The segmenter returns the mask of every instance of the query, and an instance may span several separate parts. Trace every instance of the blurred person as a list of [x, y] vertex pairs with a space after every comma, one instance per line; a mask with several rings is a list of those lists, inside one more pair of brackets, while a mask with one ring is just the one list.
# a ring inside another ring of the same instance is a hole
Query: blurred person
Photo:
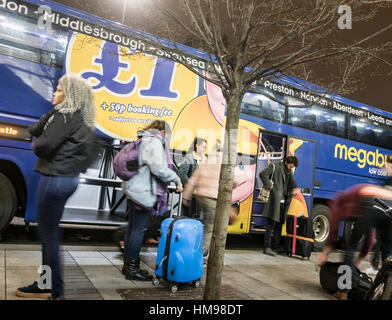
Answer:
[[[145, 232], [148, 227], [151, 215], [162, 215], [167, 209], [166, 191], [169, 182], [174, 182], [177, 186], [177, 192], [182, 192], [182, 184], [180, 179], [176, 173], [169, 168], [170, 157], [167, 143], [167, 138], [170, 134], [170, 127], [165, 121], [155, 120], [143, 130], [138, 131], [138, 138], [142, 138], [139, 151], [140, 166], [136, 175], [127, 182], [128, 208], [128, 226], [124, 240], [124, 259], [123, 272], [128, 280], [133, 280], [148, 281], [152, 280], [152, 276], [145, 270], [140, 269], [140, 252]], [[146, 203], [156, 203], [150, 208]]]
[[[330, 233], [327, 240], [327, 244], [319, 258], [319, 265], [323, 265], [327, 260], [329, 254], [335, 246], [338, 232], [339, 222], [347, 218], [356, 218], [352, 233], [348, 241], [346, 251], [344, 255], [344, 264], [350, 267], [353, 273], [355, 264], [358, 267], [367, 254], [374, 243], [375, 235], [376, 231], [380, 239], [382, 261], [392, 255], [392, 220], [377, 209], [373, 207], [375, 197], [384, 198], [392, 198], [392, 194], [390, 190], [384, 187], [381, 187], [365, 184], [352, 187], [345, 192], [341, 192], [337, 198], [329, 203], [331, 210], [331, 226]], [[347, 300], [350, 289], [342, 289], [335, 293], [335, 297], [340, 300]], [[365, 235], [365, 239], [359, 255], [354, 262], [354, 255], [359, 244], [360, 240]]]
[[[289, 208], [292, 198], [297, 192], [297, 186], [293, 176], [293, 169], [298, 166], [298, 159], [294, 156], [288, 156], [278, 163], [272, 163], [259, 174], [260, 179], [267, 190], [269, 189], [270, 193], [268, 201], [264, 206], [262, 216], [267, 219], [266, 231], [264, 238], [264, 253], [271, 256], [275, 255], [272, 249], [279, 251], [282, 226], [286, 219], [287, 212]], [[270, 178], [273, 172], [274, 171], [272, 182], [272, 185]], [[273, 234], [273, 244], [270, 242]]]
[[[345, 191], [340, 191], [335, 198], [329, 201], [328, 205], [330, 209], [330, 229], [325, 247], [319, 257], [319, 264], [322, 265], [326, 262], [331, 251], [335, 248], [337, 243], [339, 226], [340, 222], [349, 219], [357, 219], [360, 213], [359, 209], [360, 203], [360, 190], [365, 187], [371, 185], [365, 184], [361, 184], [349, 188]], [[362, 246], [361, 251], [355, 265], [359, 266], [360, 262], [364, 259], [374, 243], [374, 231], [370, 231], [372, 232], [367, 234]]]
[[59, 225], [66, 201], [75, 191], [79, 182], [79, 174], [87, 170], [93, 159], [93, 150], [95, 118], [95, 111], [92, 88], [84, 80], [73, 74], [66, 74], [60, 79], [52, 100], [54, 107], [29, 128], [30, 133], [37, 138], [32, 144], [32, 150], [38, 157], [34, 170], [42, 174], [38, 184], [36, 197], [38, 229], [39, 235], [42, 242], [42, 265], [50, 267], [52, 288], [41, 289], [37, 282], [25, 287], [17, 289], [16, 296], [32, 298], [64, 299], [64, 286], [62, 276], [62, 268], [59, 256], [59, 249], [61, 238], [61, 232]]
[[[207, 149], [207, 141], [204, 139], [197, 136], [194, 140], [190, 150], [193, 150], [187, 154], [184, 159], [178, 170], [178, 174], [184, 187], [185, 187], [189, 179], [198, 166], [206, 160], [205, 154]], [[195, 214], [200, 215], [199, 209], [197, 206], [196, 200], [193, 197], [189, 206], [184, 206], [183, 211], [184, 215], [188, 217], [192, 217], [194, 213]]]
[[[374, 275], [378, 272], [380, 265], [381, 243], [380, 233], [376, 231], [376, 242], [372, 249], [374, 252], [373, 256], [371, 260], [371, 267], [368, 268], [365, 272], [370, 275]], [[383, 184], [384, 187], [390, 190], [392, 190], [392, 158], [388, 157], [385, 166], [385, 171], [386, 169], [387, 176]]]
[[[202, 219], [204, 227], [203, 238], [203, 252], [204, 262], [206, 262], [209, 252], [215, 216], [215, 212], [217, 203], [219, 183], [219, 179], [223, 154], [221, 150], [221, 145], [218, 141], [217, 143], [207, 160], [198, 166], [185, 187], [183, 195], [183, 203], [185, 206], [189, 206], [192, 196], [195, 196], [197, 203], [201, 208], [203, 213], [203, 219]], [[234, 176], [233, 185], [233, 189], [238, 186], [240, 182], [236, 176]]]

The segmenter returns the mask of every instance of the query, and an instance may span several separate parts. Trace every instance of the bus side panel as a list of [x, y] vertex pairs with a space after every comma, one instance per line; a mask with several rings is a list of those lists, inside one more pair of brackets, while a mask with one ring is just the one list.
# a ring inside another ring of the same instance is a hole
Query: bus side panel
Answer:
[[374, 179], [370, 178], [362, 177], [358, 176], [346, 175], [345, 180], [345, 189], [346, 189], [354, 185], [361, 184], [369, 184], [378, 185], [382, 184], [383, 180]]
[[344, 188], [345, 184], [345, 176], [344, 174], [328, 171], [321, 169], [316, 169], [315, 179], [316, 183], [318, 189], [325, 191], [332, 191], [336, 192], [336, 191]]
[[317, 167], [334, 171], [338, 171], [350, 173], [352, 175], [356, 175], [369, 178], [372, 183], [378, 179], [384, 180], [386, 173], [382, 169], [385, 165], [386, 159], [391, 156], [391, 150], [383, 149], [368, 145], [331, 136], [327, 136], [315, 133], [314, 132], [315, 138], [320, 142], [317, 154]]
[[318, 202], [317, 201], [317, 199], [331, 199], [335, 196], [336, 192], [337, 191], [327, 191], [315, 188], [314, 191], [314, 203]]
[[14, 114], [25, 115], [38, 118], [45, 113], [51, 108], [51, 97], [53, 92], [53, 88], [57, 83], [57, 79], [61, 74], [61, 70], [57, 68], [49, 67], [35, 63], [6, 56], [0, 55], [0, 111], [7, 112]]
[[344, 190], [354, 185], [361, 184], [376, 184], [374, 185], [380, 184], [381, 180], [366, 177], [356, 176], [351, 175], [342, 173], [333, 172], [321, 169], [316, 169], [316, 174], [315, 179], [317, 186], [319, 190], [327, 191], [331, 191], [335, 192], [339, 190]]
[[27, 201], [25, 215], [25, 222], [36, 222], [35, 196], [35, 192], [38, 182], [40, 175], [34, 171], [34, 166], [36, 161], [36, 157], [30, 150], [26, 150], [13, 148], [8, 148], [0, 146], [0, 160], [5, 160], [9, 161], [13, 163], [18, 167], [22, 174], [25, 180], [27, 192]]

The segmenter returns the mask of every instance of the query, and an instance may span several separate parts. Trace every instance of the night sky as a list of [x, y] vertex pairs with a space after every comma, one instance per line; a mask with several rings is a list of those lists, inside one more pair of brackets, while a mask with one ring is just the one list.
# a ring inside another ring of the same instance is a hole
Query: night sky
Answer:
[[[345, 97], [391, 112], [392, 112], [392, 68], [387, 66], [380, 61], [369, 66], [367, 70], [371, 71], [376, 68], [381, 70], [379, 76], [369, 76], [367, 71], [363, 72], [359, 75], [364, 88], [353, 93]], [[121, 23], [122, 11], [122, 0], [101, 1], [83, 0], [57, 0], [57, 2], [101, 16]], [[342, 39], [355, 39], [359, 40], [387, 26], [392, 23], [392, 8], [388, 8], [379, 13], [371, 23], [357, 23], [353, 22], [352, 30], [348, 30], [342, 31]], [[371, 40], [369, 44], [374, 45], [384, 43], [388, 41], [392, 41], [392, 28], [382, 34]], [[126, 15], [127, 16], [126, 23], [131, 26], [130, 19], [132, 15], [132, 9], [138, 5], [134, 0], [128, 0]], [[108, 5], [108, 10], [103, 12], [98, 10], [94, 3], [100, 3], [102, 7]], [[385, 58], [392, 63], [392, 51]], [[353, 11], [353, 16], [356, 14]]]

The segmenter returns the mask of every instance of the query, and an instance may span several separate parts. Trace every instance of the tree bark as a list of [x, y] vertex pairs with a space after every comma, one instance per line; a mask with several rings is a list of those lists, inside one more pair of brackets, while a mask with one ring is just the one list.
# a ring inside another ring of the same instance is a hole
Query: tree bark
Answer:
[[243, 90], [240, 88], [236, 88], [231, 92], [231, 96], [225, 97], [227, 102], [227, 114], [225, 128], [224, 152], [220, 175], [217, 205], [215, 213], [214, 227], [211, 241], [210, 252], [208, 260], [207, 271], [206, 285], [203, 299], [208, 300], [216, 300], [220, 298], [221, 290], [221, 281], [223, 273], [225, 248], [227, 236], [227, 231], [229, 219], [229, 210], [231, 205], [234, 169], [236, 159], [238, 135], [238, 129], [241, 103], [243, 96]]

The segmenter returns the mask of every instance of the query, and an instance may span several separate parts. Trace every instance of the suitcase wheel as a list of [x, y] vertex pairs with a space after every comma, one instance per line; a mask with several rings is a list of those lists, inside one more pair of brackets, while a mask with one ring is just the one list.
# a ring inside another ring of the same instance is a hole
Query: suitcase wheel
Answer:
[[170, 284], [169, 287], [169, 291], [172, 293], [176, 293], [178, 290], [178, 286], [174, 284]]
[[193, 280], [192, 285], [193, 287], [198, 288], [200, 285], [200, 281], [198, 280], [194, 281]]
[[153, 278], [152, 283], [156, 288], [160, 283], [160, 282], [159, 278], [155, 277], [156, 278]]

